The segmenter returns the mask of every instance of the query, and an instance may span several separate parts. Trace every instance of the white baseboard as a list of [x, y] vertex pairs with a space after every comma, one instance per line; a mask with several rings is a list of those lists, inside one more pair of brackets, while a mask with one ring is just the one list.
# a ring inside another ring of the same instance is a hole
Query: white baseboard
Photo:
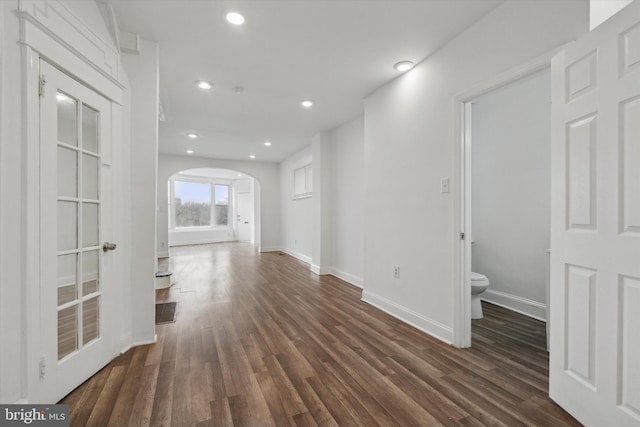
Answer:
[[365, 290], [363, 292], [362, 301], [372, 305], [398, 319], [448, 344], [453, 344], [453, 331], [451, 327], [424, 316], [385, 298], [374, 294]]
[[144, 340], [133, 342], [132, 343], [130, 347], [130, 348], [140, 346], [146, 345], [153, 344], [157, 343], [157, 334], [154, 334], [154, 335], [153, 339], [149, 340]]
[[310, 271], [317, 275], [327, 275], [332, 274], [332, 267], [321, 267], [314, 264], [310, 264]]
[[272, 246], [274, 247], [261, 247], [259, 251], [261, 253], [276, 252], [280, 252], [282, 251], [280, 247], [276, 246]]
[[170, 242], [169, 247], [187, 246], [192, 245], [197, 245], [217, 243], [233, 242], [236, 241], [232, 238], [225, 238], [221, 239], [195, 239], [177, 242]]
[[362, 289], [364, 283], [363, 278], [343, 271], [334, 267], [331, 270], [331, 274], [340, 279]]
[[526, 298], [490, 289], [489, 289], [480, 296], [482, 300], [508, 309], [541, 321], [546, 322], [546, 304], [541, 303]]
[[311, 264], [311, 257], [305, 255], [296, 251], [286, 248], [281, 248], [280, 251], [289, 255], [304, 262], [308, 264]]

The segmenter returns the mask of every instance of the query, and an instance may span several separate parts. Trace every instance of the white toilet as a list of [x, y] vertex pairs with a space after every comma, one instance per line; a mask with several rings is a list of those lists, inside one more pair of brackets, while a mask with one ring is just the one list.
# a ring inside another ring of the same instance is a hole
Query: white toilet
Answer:
[[481, 301], [480, 297], [483, 292], [489, 287], [489, 281], [487, 277], [482, 274], [474, 272], [471, 272], [471, 319], [482, 319], [483, 315]]

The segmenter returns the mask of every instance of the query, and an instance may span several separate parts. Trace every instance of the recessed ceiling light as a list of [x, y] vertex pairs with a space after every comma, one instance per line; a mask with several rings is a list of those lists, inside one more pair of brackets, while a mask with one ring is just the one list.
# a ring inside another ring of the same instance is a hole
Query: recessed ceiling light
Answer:
[[410, 61], [402, 61], [395, 64], [394, 67], [397, 71], [404, 72], [409, 70], [414, 67], [414, 63]]
[[314, 103], [313, 100], [307, 99], [303, 100], [301, 102], [302, 107], [306, 108], [310, 108], [312, 107]]
[[249, 156], [251, 159], [255, 159], [256, 156], [252, 154]]
[[187, 133], [187, 136], [192, 139], [198, 138], [199, 136], [198, 134], [191, 132], [192, 133]]
[[225, 17], [228, 22], [234, 25], [242, 25], [245, 21], [245, 19], [243, 15], [237, 12], [233, 11], [228, 11]]
[[265, 146], [269, 147], [273, 144], [269, 141], [265, 141], [264, 144]]
[[210, 82], [202, 80], [199, 80], [195, 82], [199, 88], [204, 90], [208, 90], [212, 88], [213, 86], [214, 85]]
[[237, 174], [238, 177], [242, 177], [242, 174]]
[[195, 152], [191, 149], [187, 149], [186, 152], [188, 154], [192, 154]]

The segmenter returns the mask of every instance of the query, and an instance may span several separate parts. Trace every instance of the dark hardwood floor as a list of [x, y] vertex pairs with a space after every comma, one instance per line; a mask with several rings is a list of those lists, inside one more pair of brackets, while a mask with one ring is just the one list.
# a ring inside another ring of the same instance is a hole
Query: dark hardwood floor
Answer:
[[158, 343], [130, 349], [61, 401], [70, 405], [72, 426], [98, 425], [201, 426], [475, 426], [577, 426], [581, 425], [548, 398], [548, 356], [545, 350], [545, 324], [491, 305], [485, 305], [485, 319], [473, 322], [473, 348], [459, 349], [449, 346], [360, 301], [361, 290], [331, 276], [314, 276], [308, 266], [288, 256], [275, 253], [258, 254], [247, 244], [232, 243], [173, 248], [170, 264], [177, 283], [168, 291], [158, 291], [158, 302], [177, 301], [177, 322], [157, 325]]

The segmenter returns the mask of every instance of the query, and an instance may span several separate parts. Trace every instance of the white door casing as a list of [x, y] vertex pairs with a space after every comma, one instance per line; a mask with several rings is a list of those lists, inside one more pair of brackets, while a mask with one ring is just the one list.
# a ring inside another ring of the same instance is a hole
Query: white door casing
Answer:
[[595, 30], [570, 45], [552, 61], [552, 180], [550, 396], [586, 426], [640, 426], [640, 290], [640, 2], [635, 2]]
[[111, 191], [111, 165], [106, 163], [101, 153], [109, 152], [111, 141], [111, 102], [46, 62], [40, 60], [40, 72], [43, 88], [40, 99], [40, 304], [41, 345], [40, 380], [36, 401], [54, 403], [79, 385], [109, 362], [116, 354], [114, 323], [115, 293], [111, 252], [103, 252], [102, 245], [112, 234], [113, 203]]
[[251, 242], [251, 216], [250, 201], [251, 193], [236, 193], [235, 197], [236, 209], [236, 226], [237, 240], [241, 242]]

